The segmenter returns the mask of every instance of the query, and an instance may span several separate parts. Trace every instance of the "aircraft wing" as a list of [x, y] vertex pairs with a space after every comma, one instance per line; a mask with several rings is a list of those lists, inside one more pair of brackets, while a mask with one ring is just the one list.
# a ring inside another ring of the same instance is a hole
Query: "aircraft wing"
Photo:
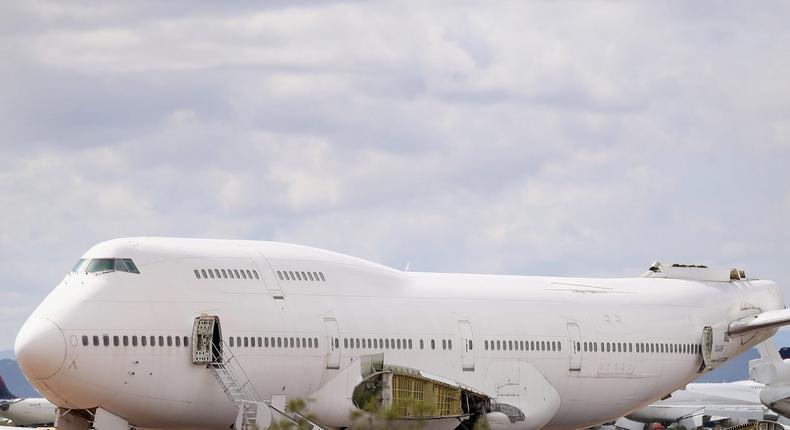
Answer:
[[741, 335], [749, 332], [766, 329], [775, 328], [790, 324], [790, 309], [780, 309], [782, 310], [769, 311], [763, 312], [749, 317], [734, 321], [730, 325], [728, 331], [729, 335]]

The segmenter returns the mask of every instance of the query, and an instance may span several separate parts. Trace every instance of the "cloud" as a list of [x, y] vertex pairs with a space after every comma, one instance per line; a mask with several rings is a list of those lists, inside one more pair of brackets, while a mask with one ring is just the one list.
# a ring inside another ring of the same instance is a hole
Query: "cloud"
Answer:
[[9, 347], [24, 318], [90, 244], [129, 234], [284, 240], [328, 248], [402, 268], [410, 261], [411, 270], [607, 276], [638, 275], [653, 260], [745, 266], [750, 272], [786, 283], [787, 240], [790, 84], [786, 3], [772, 1], [758, 8], [735, 4], [714, 8], [695, 4], [543, 3], [502, 2], [494, 6], [452, 2], [387, 4], [358, 2], [188, 3], [68, 3], [40, 1], [0, 4], [0, 174], [0, 195], [7, 210], [0, 211], [0, 268], [6, 275], [0, 348]]

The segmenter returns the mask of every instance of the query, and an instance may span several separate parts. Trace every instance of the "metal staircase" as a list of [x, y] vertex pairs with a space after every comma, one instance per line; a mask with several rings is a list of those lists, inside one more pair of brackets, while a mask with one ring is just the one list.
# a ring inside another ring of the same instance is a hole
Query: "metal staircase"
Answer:
[[249, 378], [229, 348], [222, 345], [212, 345], [214, 360], [207, 366], [215, 377], [227, 396], [239, 409], [239, 417], [236, 422], [238, 430], [251, 430], [257, 428], [257, 413], [259, 405], [269, 407], [260, 398]]

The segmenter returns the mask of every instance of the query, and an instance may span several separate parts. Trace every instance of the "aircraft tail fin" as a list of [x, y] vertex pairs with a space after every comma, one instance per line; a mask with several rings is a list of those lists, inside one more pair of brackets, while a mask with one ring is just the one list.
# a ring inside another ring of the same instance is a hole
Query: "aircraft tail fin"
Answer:
[[16, 399], [17, 397], [12, 394], [8, 389], [4, 381], [0, 375], [0, 400], [5, 400]]
[[781, 381], [790, 381], [790, 362], [785, 362], [782, 356], [776, 347], [772, 339], [768, 339], [756, 346], [760, 354], [761, 358], [755, 359], [749, 361], [749, 374], [751, 379], [758, 382], [766, 384], [772, 384]]

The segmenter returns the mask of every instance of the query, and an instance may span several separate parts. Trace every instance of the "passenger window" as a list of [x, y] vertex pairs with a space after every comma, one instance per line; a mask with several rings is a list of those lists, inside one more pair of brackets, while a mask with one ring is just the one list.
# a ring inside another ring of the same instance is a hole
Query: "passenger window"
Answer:
[[335, 339], [334, 344], [335, 342], [335, 346], [336, 348], [339, 347], [339, 343], [338, 339]]
[[209, 277], [207, 275], [205, 269], [201, 269], [202, 278], [206, 279], [207, 278]]
[[233, 270], [232, 269], [228, 269], [227, 271], [230, 279], [235, 279]]
[[[355, 340], [356, 348], [360, 348], [360, 339], [356, 338], [358, 339]], [[361, 346], [364, 347], [364, 344]]]
[[140, 339], [141, 346], [145, 347], [146, 345], [147, 347], [147, 337], [145, 336], [141, 336]]
[[196, 269], [194, 269], [194, 273], [197, 279], [200, 279], [200, 274], [198, 270]]
[[109, 346], [110, 342], [109, 336], [108, 335], [104, 335], [103, 338], [103, 342], [104, 346]]
[[412, 347], [412, 339], [408, 339], [408, 349], [410, 349], [411, 351]]
[[219, 270], [217, 269], [213, 269], [215, 275], [217, 279], [221, 279], [221, 274]]
[[442, 339], [442, 347], [444, 351], [445, 349], [446, 351], [447, 347], [446, 339]]
[[344, 348], [348, 348], [348, 338], [344, 338]]
[[319, 281], [319, 277], [317, 272], [313, 272], [313, 274], [315, 281]]
[[100, 345], [99, 338], [98, 336], [94, 335], [93, 338], [93, 344], [94, 346], [98, 346]]
[[123, 336], [123, 346], [129, 346], [129, 340], [128, 336]]
[[319, 274], [321, 281], [325, 281], [325, 280], [324, 276], [322, 272], [319, 272]]
[[227, 273], [225, 269], [221, 269], [222, 278], [228, 279], [227, 278]]
[[308, 279], [304, 271], [301, 272], [302, 278], [305, 281], [309, 280]]
[[253, 278], [251, 273], [250, 270], [246, 270], [247, 278], [247, 279], [251, 279]]
[[235, 274], [236, 279], [241, 279], [241, 277], [238, 270], [237, 269], [233, 269], [233, 271]]
[[282, 272], [278, 270], [277, 273], [278, 276], [280, 280], [284, 280], [283, 275], [282, 277]]
[[167, 346], [169, 347], [173, 346], [172, 337], [173, 336], [167, 336]]
[[298, 271], [294, 273], [296, 274], [296, 279], [299, 281], [303, 280], [302, 279], [300, 275], [300, 271], [299, 273]]
[[448, 349], [451, 350], [453, 349], [452, 344], [452, 340], [448, 340]]
[[156, 340], [155, 336], [150, 336], [150, 346], [156, 346]]
[[269, 338], [265, 337], [263, 339], [264, 343], [264, 347], [268, 348], [269, 346]]
[[419, 342], [419, 347], [421, 350], [424, 349], [424, 343], [423, 339], [420, 339]]
[[293, 348], [294, 346], [294, 338], [290, 338], [290, 347]]
[[277, 342], [277, 347], [282, 347], [282, 338], [278, 337], [276, 338]]
[[561, 341], [557, 341], [557, 349], [558, 351], [562, 351], [562, 343]]
[[397, 339], [396, 343], [397, 349], [401, 349], [401, 339]]
[[212, 269], [208, 269], [208, 273], [210, 278], [213, 279], [215, 278], [214, 273]]
[[436, 349], [435, 340], [433, 339], [431, 339], [431, 349], [434, 350]]
[[248, 337], [245, 336], [243, 339], [244, 347], [249, 347], [249, 341]]
[[180, 343], [180, 338], [179, 336], [175, 336], [175, 345], [176, 347], [180, 347], [181, 346]]
[[254, 276], [255, 279], [259, 279], [259, 278], [258, 274], [256, 270], [253, 270], [252, 272]]
[[497, 350], [501, 350], [501, 345], [500, 340], [497, 340], [496, 343], [496, 348]]
[[113, 336], [113, 345], [116, 347], [120, 346], [120, 341], [119, 336]]
[[310, 281], [311, 281], [315, 280], [313, 278], [313, 274], [312, 276], [311, 272], [307, 272], [307, 276], [308, 275]]

